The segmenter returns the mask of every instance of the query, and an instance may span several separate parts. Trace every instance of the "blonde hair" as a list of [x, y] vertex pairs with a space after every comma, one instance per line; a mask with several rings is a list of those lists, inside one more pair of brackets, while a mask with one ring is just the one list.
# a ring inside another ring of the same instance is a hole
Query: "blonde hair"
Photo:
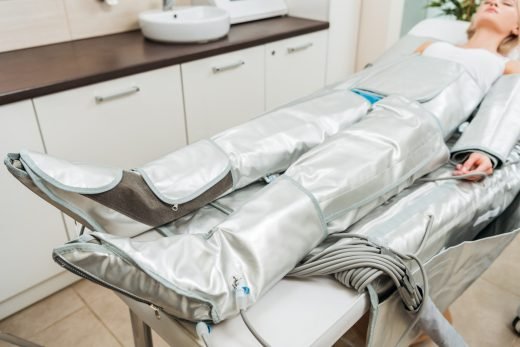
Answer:
[[[512, 50], [519, 46], [520, 42], [520, 39], [518, 35], [513, 33], [511, 33], [499, 44], [498, 51], [501, 55], [506, 56], [510, 54]], [[473, 18], [472, 17], [471, 23], [467, 31], [468, 40], [474, 35], [476, 30], [475, 25]], [[520, 13], [519, 15], [519, 27], [520, 25]], [[519, 9], [519, 5], [517, 2], [517, 9]]]

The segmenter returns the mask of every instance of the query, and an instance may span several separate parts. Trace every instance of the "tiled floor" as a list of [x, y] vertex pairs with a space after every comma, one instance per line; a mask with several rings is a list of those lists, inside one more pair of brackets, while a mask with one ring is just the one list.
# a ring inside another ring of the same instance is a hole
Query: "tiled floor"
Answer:
[[[92, 347], [133, 346], [133, 342], [127, 306], [110, 291], [86, 281], [81, 281], [0, 322], [0, 331], [8, 332], [50, 347]], [[520, 347], [520, 339], [512, 332], [511, 322], [520, 303], [520, 237], [517, 237], [488, 271], [463, 294], [451, 307], [455, 327], [459, 330], [471, 347]], [[154, 345], [160, 347], [168, 345], [154, 333]], [[433, 347], [432, 343], [426, 343], [421, 347]], [[10, 346], [6, 343], [0, 342], [0, 347]]]

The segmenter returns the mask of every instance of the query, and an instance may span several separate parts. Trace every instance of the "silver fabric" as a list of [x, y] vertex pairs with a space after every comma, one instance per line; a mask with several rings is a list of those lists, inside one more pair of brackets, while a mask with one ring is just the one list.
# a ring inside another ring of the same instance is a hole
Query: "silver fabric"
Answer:
[[170, 204], [180, 204], [191, 200], [199, 196], [226, 176], [230, 170], [231, 167], [228, 156], [210, 141], [206, 140], [201, 140], [145, 165], [137, 170], [141, 175], [155, 195], [164, 202]]
[[[451, 181], [447, 180], [416, 184], [373, 211], [346, 231], [350, 233], [367, 236], [375, 243], [389, 247], [403, 253], [415, 253], [422, 261], [427, 262], [426, 267], [430, 289], [429, 294], [438, 308], [444, 310], [488, 267], [514, 235], [510, 234], [493, 238], [488, 237], [505, 233], [520, 227], [520, 147], [516, 146], [512, 153], [508, 156], [508, 163], [482, 182]], [[411, 331], [398, 343], [407, 328], [416, 317], [405, 311], [400, 296], [396, 293], [380, 305], [375, 328], [371, 333], [371, 346], [407, 346], [413, 339], [417, 329]], [[336, 240], [332, 234], [328, 239], [310, 253], [305, 259], [324, 253], [332, 244], [336, 247], [351, 241], [347, 239]], [[430, 174], [428, 178], [439, 178], [451, 175], [453, 169], [452, 165], [447, 165]], [[388, 289], [388, 281], [382, 279], [373, 285], [381, 291]], [[342, 228], [334, 222], [328, 223], [329, 234]], [[476, 235], [489, 238], [475, 243], [465, 241], [475, 239]], [[428, 222], [433, 216], [433, 222], [430, 232], [426, 234]]]
[[408, 34], [399, 39], [399, 40], [374, 61], [372, 65], [383, 65], [402, 60], [415, 53], [415, 52], [420, 46], [426, 42], [436, 41], [437, 40], [432, 38], [421, 36], [417, 36]]
[[[442, 283], [451, 286], [453, 297], [467, 282], [456, 283], [462, 275], [466, 280], [476, 278], [500, 251], [506, 239], [498, 237], [494, 244], [479, 242], [478, 249], [488, 251], [485, 257], [476, 258], [478, 252], [456, 253], [451, 249], [432, 259], [442, 249], [472, 238], [493, 218], [502, 212], [518, 192], [519, 176], [517, 164], [507, 165], [482, 183], [441, 181], [409, 187], [421, 176], [439, 167], [449, 156], [443, 140], [475, 109], [483, 94], [465, 71], [455, 64], [431, 85], [424, 88], [422, 81], [411, 83], [416, 70], [426, 65], [413, 56], [409, 72], [402, 66], [389, 64], [368, 69], [342, 85], [298, 105], [280, 109], [246, 124], [215, 136], [212, 140], [229, 157], [236, 190], [268, 174], [283, 171], [291, 163], [285, 174], [266, 187], [259, 186], [253, 195], [230, 195], [173, 223], [167, 228], [174, 236], [150, 241], [139, 241], [96, 233], [56, 249], [54, 255], [56, 259], [106, 285], [146, 302], [151, 302], [163, 310], [183, 319], [220, 321], [236, 314], [238, 310], [234, 295], [234, 284], [246, 284], [251, 290], [250, 305], [290, 270], [329, 233], [341, 231], [355, 223], [348, 231], [368, 235], [379, 242], [404, 252], [419, 251], [421, 259], [431, 259], [427, 268], [435, 279], [441, 275], [432, 269], [445, 269], [446, 260], [466, 257], [455, 273], [446, 270], [452, 277]], [[405, 72], [407, 87], [401, 92], [422, 101], [422, 105], [401, 96], [390, 96], [376, 104], [371, 114], [354, 126], [347, 128], [367, 111], [368, 105], [363, 99], [342, 88], [356, 86], [371, 88], [399, 84], [390, 80], [391, 70]], [[396, 337], [378, 330], [386, 327], [377, 323], [371, 341], [384, 341], [383, 346]], [[432, 214], [435, 218], [433, 230], [426, 238], [423, 230]], [[433, 173], [433, 177], [451, 174], [451, 167], [444, 167]], [[435, 301], [443, 291], [434, 287], [432, 297]], [[197, 228], [206, 228], [207, 233], [196, 233]], [[390, 313], [382, 307], [381, 318]], [[393, 328], [389, 334], [398, 334], [399, 328]], [[374, 76], [375, 68], [385, 73]], [[376, 207], [398, 194], [383, 206]], [[316, 113], [325, 116], [317, 120]], [[416, 84], [417, 90], [409, 91]]]
[[487, 91], [482, 90], [474, 79], [465, 71], [452, 83], [434, 98], [422, 104], [423, 106], [437, 117], [442, 125], [445, 140], [451, 137], [460, 124], [467, 120], [481, 101]]
[[422, 106], [437, 117], [442, 127], [445, 140], [451, 137], [460, 124], [466, 121], [481, 101], [487, 91], [481, 89], [475, 81], [462, 65], [451, 61], [423, 56], [416, 54], [412, 54], [399, 58], [387, 58], [384, 62], [377, 64], [358, 73], [333, 88], [340, 90], [356, 88], [384, 95], [397, 94], [421, 102]]
[[283, 277], [296, 263], [326, 236], [325, 227], [318, 207], [313, 200], [288, 178], [280, 178], [262, 190], [227, 219], [205, 234], [174, 236], [149, 242], [140, 242], [101, 233], [90, 234], [104, 246], [92, 245], [91, 239], [80, 240], [55, 249], [54, 256], [78, 267], [95, 278], [153, 303], [169, 313], [188, 320], [210, 320], [216, 323], [238, 313], [233, 286], [236, 278], [251, 289], [250, 304]]
[[464, 161], [471, 152], [478, 151], [484, 152], [490, 155], [496, 159], [496, 164], [505, 163], [507, 157], [516, 143], [520, 138], [520, 97], [520, 75], [505, 75], [498, 80], [491, 89], [485, 98], [476, 115], [459, 140], [452, 149], [452, 160], [459, 163]]
[[122, 175], [122, 170], [109, 168], [91, 166], [80, 164], [72, 163], [44, 154], [27, 150], [21, 150], [20, 155], [21, 160], [26, 166], [30, 166], [33, 171], [44, 180], [63, 190], [78, 193], [99, 193], [113, 188], [121, 181]]
[[258, 182], [233, 192], [217, 200], [211, 204], [205, 206], [173, 222], [161, 227], [160, 230], [167, 235], [200, 234], [204, 234], [222, 222], [232, 213], [237, 210], [246, 203], [266, 185], [264, 183]]
[[418, 104], [401, 97], [392, 96], [378, 102], [369, 116], [350, 128], [331, 138], [322, 145], [308, 152], [295, 162], [285, 173], [312, 193], [319, 203], [327, 222], [340, 218], [343, 230], [389, 198], [410, 185], [414, 180], [435, 169], [448, 160], [448, 150], [444, 142], [436, 119]]
[[[215, 136], [210, 140], [200, 141], [150, 163], [134, 171], [139, 173], [157, 197], [166, 203], [175, 205], [187, 202], [197, 197], [209, 189], [231, 171], [234, 186], [222, 194], [227, 194], [271, 174], [283, 171], [302, 154], [326, 139], [356, 122], [368, 112], [370, 105], [365, 99], [349, 91], [341, 91], [330, 89], [324, 90], [263, 115], [249, 122], [227, 130]], [[102, 193], [115, 187], [122, 179], [122, 169], [107, 169], [69, 163], [47, 155], [30, 152], [22, 152], [22, 161], [25, 167], [30, 170], [52, 190], [50, 198], [63, 207], [65, 212], [73, 210], [98, 231], [119, 235], [134, 236], [151, 228], [136, 221], [132, 226], [131, 219], [96, 202], [80, 196], [73, 196], [67, 192], [86, 194]]]
[[[158, 198], [169, 204], [183, 203], [195, 198], [217, 182], [230, 170], [233, 177], [233, 187], [223, 194], [239, 189], [265, 176], [283, 171], [304, 153], [322, 143], [329, 137], [339, 133], [358, 121], [368, 112], [369, 104], [365, 99], [347, 89], [337, 87], [325, 89], [306, 98], [268, 113], [249, 122], [223, 132], [208, 140], [198, 142], [151, 163], [137, 170]], [[480, 99], [479, 93], [475, 91], [465, 72], [456, 63], [448, 63], [432, 58], [411, 56], [403, 61], [368, 69], [348, 81], [351, 87], [370, 89], [383, 88], [385, 93], [401, 93], [422, 101], [425, 108], [433, 111], [439, 120], [445, 137], [461, 122], [467, 118], [472, 108]], [[99, 211], [100, 204], [77, 197], [75, 201], [82, 200], [81, 206], [73, 206], [69, 209], [88, 211], [82, 214], [91, 226], [101, 227], [98, 231], [131, 236], [147, 230], [136, 223], [135, 227], [128, 228], [127, 218], [114, 211], [111, 215], [103, 208]], [[88, 186], [95, 177], [87, 178], [76, 170], [70, 170], [70, 176], [75, 178], [79, 187], [87, 187], [83, 193], [102, 193], [99, 186]], [[383, 107], [392, 108], [391, 101], [383, 100], [373, 108], [377, 111]], [[65, 172], [71, 165], [59, 162], [52, 170]], [[348, 141], [338, 139], [328, 147], [339, 145], [348, 146]], [[59, 194], [66, 205], [73, 205], [72, 201], [63, 197], [71, 194]], [[396, 193], [402, 188], [391, 187], [386, 197]], [[320, 160], [327, 165], [332, 165], [333, 156]], [[464, 103], [452, 96], [465, 94]], [[38, 162], [56, 163], [42, 156]], [[414, 112], [427, 112], [414, 105]], [[200, 156], [205, 157], [203, 165], [198, 165]], [[358, 127], [352, 131], [359, 133], [363, 131]], [[34, 165], [33, 171], [38, 174], [38, 166]], [[423, 79], [431, 79], [431, 83], [423, 83]], [[338, 200], [339, 205], [351, 202]], [[56, 188], [63, 189], [62, 185], [54, 184]], [[357, 199], [354, 193], [350, 198]], [[128, 233], [121, 232], [126, 228]], [[52, 184], [57, 182], [46, 180]], [[365, 210], [372, 208], [368, 205]]]
[[56, 188], [56, 187], [46, 182], [42, 182], [52, 194], [63, 201], [62, 205], [70, 209], [77, 210], [79, 215], [84, 215], [86, 220], [93, 224], [92, 229], [97, 231], [108, 232], [114, 235], [128, 237], [132, 237], [138, 235], [151, 229], [151, 226], [141, 223], [125, 215], [92, 200], [80, 194], [77, 194]]
[[464, 73], [464, 68], [460, 65], [453, 62], [431, 57], [416, 55], [417, 54], [404, 57], [395, 63], [389, 64], [381, 68], [378, 66], [374, 67], [372, 72], [357, 82], [354, 87], [358, 89], [370, 91], [377, 94], [386, 96], [396, 94], [422, 103], [430, 100], [435, 97]]
[[[26, 156], [27, 161], [17, 155], [9, 155], [6, 164], [15, 177], [19, 177], [25, 180], [24, 176], [32, 181], [35, 190], [45, 198], [48, 198], [50, 203], [71, 214], [80, 221], [83, 225], [91, 230], [109, 230], [115, 234], [125, 236], [134, 236], [150, 229], [150, 226], [145, 225], [134, 220], [118, 212], [104, 206], [88, 198], [81, 194], [71, 191], [70, 186], [63, 189], [58, 188], [57, 185], [63, 185], [50, 179], [45, 179], [45, 174]], [[19, 158], [24, 170], [14, 167], [9, 158]], [[44, 177], [40, 176], [31, 169], [34, 168], [41, 173]]]
[[305, 101], [275, 110], [241, 125], [222, 132], [211, 139], [227, 154], [231, 161], [235, 189], [243, 187], [269, 174], [282, 172], [301, 155], [310, 149], [322, 143], [329, 137], [348, 127], [356, 122], [366, 114], [370, 106], [366, 100], [348, 90], [333, 90], [325, 89]]
[[[519, 230], [476, 241], [466, 242], [443, 251], [425, 264], [426, 271], [428, 275], [430, 286], [430, 296], [434, 304], [442, 311], [444, 310], [472, 284], [491, 264], [500, 254], [507, 245], [518, 235]], [[418, 336], [420, 332], [416, 325], [414, 329], [409, 328], [415, 317], [410, 315], [404, 308], [398, 294], [394, 293], [379, 306], [375, 327], [369, 334], [369, 347], [387, 346], [406, 347]]]
[[[508, 157], [509, 163], [481, 182], [473, 182], [454, 180], [446, 180], [424, 183], [420, 181], [372, 211], [364, 218], [347, 230], [349, 233], [367, 236], [375, 242], [403, 253], [415, 253], [420, 250], [418, 257], [425, 262], [446, 247], [454, 246], [466, 240], [471, 240], [494, 219], [502, 214], [520, 192], [520, 149], [518, 145]], [[333, 236], [307, 255], [310, 257], [323, 252], [325, 248], [333, 244], [349, 243], [349, 239], [335, 240]], [[449, 163], [429, 174], [428, 178], [438, 178], [451, 176], [453, 168]], [[341, 219], [327, 223], [330, 234], [344, 230]], [[434, 220], [431, 231], [425, 236], [427, 223], [432, 216]]]
[[[74, 250], [77, 245], [82, 260], [85, 256], [81, 250], [82, 241], [55, 250], [55, 256], [69, 263], [123, 291], [132, 293], [160, 307], [165, 311], [183, 319], [219, 321], [238, 313], [232, 286], [234, 277], [246, 283], [251, 290], [250, 304], [286, 274], [328, 234], [322, 212], [327, 219], [348, 214], [351, 223], [385, 200], [414, 182], [416, 178], [434, 169], [447, 160], [448, 150], [444, 143], [436, 119], [417, 104], [400, 97], [390, 97], [380, 103], [374, 111], [356, 127], [340, 133], [301, 157], [279, 178], [259, 191], [207, 234], [192, 234], [176, 235], [151, 242], [139, 242], [98, 233], [91, 234], [103, 245], [104, 251], [88, 256], [89, 262], [78, 262]], [[124, 274], [124, 278], [108, 275], [100, 270], [106, 271], [107, 265], [96, 269], [94, 263], [108, 260]], [[359, 182], [359, 175], [363, 172], [371, 174], [365, 182]], [[124, 264], [115, 258], [132, 259]], [[234, 202], [239, 204], [240, 197], [234, 196]], [[149, 278], [143, 277], [143, 272], [149, 274]], [[332, 164], [343, 162], [346, 166]]]

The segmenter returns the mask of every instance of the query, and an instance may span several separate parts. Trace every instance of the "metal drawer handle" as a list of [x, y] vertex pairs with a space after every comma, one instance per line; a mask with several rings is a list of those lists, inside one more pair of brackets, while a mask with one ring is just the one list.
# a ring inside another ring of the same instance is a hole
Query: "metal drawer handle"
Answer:
[[213, 72], [216, 73], [217, 73], [233, 69], [241, 66], [245, 64], [245, 62], [241, 60], [238, 62], [223, 66], [215, 67], [212, 68]]
[[299, 46], [292, 47], [288, 47], [287, 49], [288, 53], [292, 53], [304, 50], [313, 46], [313, 43], [309, 42], [310, 43], [303, 44]]
[[101, 103], [107, 101], [113, 100], [113, 99], [132, 94], [136, 93], [140, 91], [140, 88], [136, 86], [129, 87], [131, 88], [115, 92], [114, 93], [102, 96], [95, 96], [95, 99], [96, 103]]

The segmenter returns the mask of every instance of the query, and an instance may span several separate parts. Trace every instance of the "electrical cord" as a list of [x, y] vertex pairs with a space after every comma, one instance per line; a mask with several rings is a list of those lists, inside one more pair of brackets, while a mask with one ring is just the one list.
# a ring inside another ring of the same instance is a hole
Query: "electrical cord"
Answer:
[[[399, 340], [396, 345], [396, 346], [400, 345], [401, 342], [409, 333], [416, 325], [424, 311], [426, 305], [422, 301], [421, 305], [417, 311], [416, 316], [413, 321], [409, 324], [407, 329], [406, 330], [401, 336]], [[409, 255], [417, 262], [418, 265], [423, 278], [424, 294], [423, 296], [425, 299], [429, 297], [429, 288], [426, 275], [426, 272], [422, 264], [418, 258], [413, 255]]]
[[[334, 275], [336, 279], [346, 286], [361, 291], [370, 290], [372, 281], [385, 274], [392, 280], [403, 303], [407, 310], [415, 314], [415, 317], [401, 337], [397, 345], [407, 336], [419, 320], [425, 308], [425, 301], [429, 294], [429, 290], [426, 272], [423, 265], [416, 255], [421, 252], [433, 226], [434, 217], [430, 214], [424, 235], [419, 246], [414, 254], [406, 255], [394, 250], [377, 245], [364, 236], [345, 233], [336, 233], [330, 237], [352, 239], [348, 244], [334, 245], [307, 260], [304, 264], [297, 267], [288, 275], [298, 277], [306, 277], [316, 275]], [[412, 261], [417, 263], [422, 279], [422, 288], [416, 283], [405, 261]]]
[[485, 178], [488, 176], [485, 172], [477, 171], [476, 172], [457, 176], [452, 175], [450, 176], [441, 177], [435, 178], [421, 178], [416, 181], [417, 182], [433, 182], [445, 180], [464, 180], [468, 178], [476, 177]]
[[[238, 284], [235, 288], [235, 296], [237, 304], [240, 310], [240, 315], [244, 323], [248, 329], [251, 333], [263, 347], [270, 347], [266, 340], [262, 337], [254, 327], [248, 318], [246, 311], [249, 293], [250, 293], [249, 287], [243, 284]], [[209, 336], [211, 329], [205, 322], [198, 322], [196, 326], [196, 332], [199, 337], [204, 343], [205, 347], [211, 347]]]
[[[388, 276], [396, 287], [406, 309], [417, 315], [400, 339], [404, 338], [417, 323], [424, 308], [424, 301], [429, 292], [426, 273], [422, 264], [416, 255], [422, 250], [432, 228], [434, 220], [434, 216], [430, 215], [423, 237], [414, 255], [405, 255], [391, 249], [378, 245], [364, 236], [345, 233], [336, 233], [330, 236], [334, 238], [350, 239], [348, 244], [333, 245], [320, 253], [313, 256], [290, 272], [287, 276], [300, 277], [306, 277], [318, 275], [334, 275], [336, 279], [346, 286], [362, 292], [368, 289], [373, 281], [383, 275]], [[261, 336], [251, 323], [247, 316], [246, 311], [250, 290], [241, 278], [235, 285], [235, 296], [242, 320], [251, 333], [263, 347], [270, 347], [269, 343]], [[423, 288], [417, 285], [405, 261], [413, 261], [417, 263], [422, 276]], [[206, 324], [202, 327], [201, 322], [197, 326], [197, 332], [203, 341], [206, 347], [211, 347], [209, 343], [209, 329]]]
[[196, 332], [200, 339], [201, 338], [205, 347], [211, 347], [209, 336], [211, 329], [205, 322], [198, 322], [196, 325]]
[[261, 336], [253, 326], [247, 316], [246, 313], [250, 291], [250, 289], [245, 282], [244, 279], [238, 279], [235, 288], [235, 295], [236, 303], [240, 311], [240, 315], [244, 323], [248, 329], [251, 333], [263, 347], [270, 347], [266, 340]]
[[[425, 294], [416, 283], [405, 261], [414, 261], [419, 263], [424, 284], [427, 280], [419, 260], [415, 255], [404, 255], [394, 250], [377, 245], [364, 236], [345, 233], [337, 233], [330, 236], [353, 239], [348, 244], [334, 245], [309, 259], [292, 270], [288, 275], [295, 277], [307, 277], [317, 275], [332, 275], [343, 284], [360, 292], [364, 291], [375, 279], [383, 275], [388, 276], [394, 284], [406, 308], [411, 311], [416, 311], [421, 307]], [[433, 224], [433, 218], [431, 215], [425, 233], [418, 249], [420, 251], [426, 240]]]

